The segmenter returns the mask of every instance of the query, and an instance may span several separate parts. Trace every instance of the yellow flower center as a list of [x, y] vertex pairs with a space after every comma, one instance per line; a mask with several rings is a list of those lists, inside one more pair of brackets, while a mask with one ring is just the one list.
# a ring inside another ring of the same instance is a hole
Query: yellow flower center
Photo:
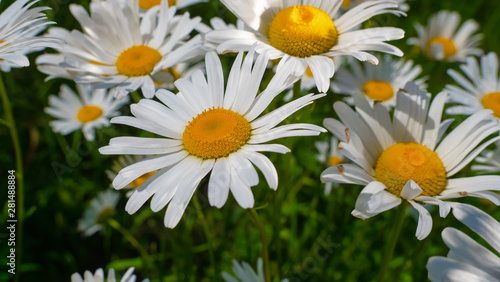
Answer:
[[420, 195], [427, 196], [433, 196], [437, 195], [445, 188], [447, 180], [446, 171], [444, 166], [437, 153], [429, 149], [424, 145], [411, 142], [405, 143], [398, 143], [389, 147], [383, 151], [376, 162], [374, 176], [376, 180], [386, 185], [387, 191], [399, 197], [403, 187], [410, 179], [419, 185], [423, 191]]
[[385, 101], [393, 97], [394, 91], [390, 83], [386, 82], [387, 81], [370, 80], [363, 85], [362, 89], [366, 96], [370, 98], [375, 101]]
[[328, 52], [337, 42], [338, 38], [338, 34], [333, 21], [327, 13], [320, 9], [309, 5], [296, 5], [284, 9], [277, 13], [270, 24], [269, 33], [269, 40], [272, 46], [290, 55], [303, 58]]
[[162, 57], [160, 53], [156, 50], [150, 47], [143, 45], [137, 45], [129, 48], [122, 52], [119, 56], [116, 62], [116, 67], [119, 73], [123, 75], [131, 77], [142, 76], [149, 74], [153, 71], [156, 64], [160, 61]]
[[439, 44], [443, 46], [444, 53], [444, 57], [445, 59], [450, 57], [454, 55], [457, 51], [454, 43], [451, 39], [437, 36], [431, 39], [428, 43], [427, 49], [428, 53], [430, 53], [431, 47], [435, 44]]
[[93, 121], [97, 119], [102, 116], [103, 112], [103, 111], [100, 107], [93, 105], [85, 105], [79, 110], [77, 114], [77, 118], [80, 122], [85, 123]]
[[139, 187], [155, 173], [155, 171], [153, 171], [144, 174], [137, 178], [129, 184], [132, 188], [137, 188]]
[[183, 134], [183, 146], [189, 153], [200, 158], [207, 159], [211, 159], [225, 157], [241, 148], [247, 142], [250, 137], [251, 131], [251, 125], [244, 117], [237, 113], [223, 108], [211, 108], [197, 115], [187, 126]]
[[500, 92], [491, 92], [493, 93], [489, 93], [484, 96], [483, 97], [481, 101], [484, 107], [487, 109], [493, 110], [493, 115], [496, 117], [500, 118]]
[[[139, 0], [139, 7], [142, 9], [149, 9], [153, 7], [161, 4], [161, 0]], [[169, 6], [173, 6], [176, 5], [176, 0], [168, 0], [168, 4]]]
[[96, 219], [96, 223], [99, 224], [104, 224], [108, 217], [110, 217], [114, 212], [114, 208], [110, 207], [107, 207], [100, 211], [101, 212], [97, 215]]
[[335, 166], [342, 163], [342, 159], [341, 159], [338, 157], [329, 157], [327, 161], [330, 166]]

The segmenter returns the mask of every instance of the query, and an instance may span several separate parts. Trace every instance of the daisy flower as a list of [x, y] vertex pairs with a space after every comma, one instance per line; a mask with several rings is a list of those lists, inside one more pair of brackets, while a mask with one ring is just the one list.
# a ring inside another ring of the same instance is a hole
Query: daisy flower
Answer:
[[483, 110], [474, 114], [458, 126], [441, 140], [443, 134], [452, 120], [440, 121], [447, 93], [442, 92], [436, 96], [429, 108], [430, 94], [421, 90], [413, 83], [409, 82], [403, 91], [398, 92], [392, 123], [388, 110], [377, 102], [372, 109], [365, 97], [359, 94], [355, 98], [356, 112], [342, 102], [335, 102], [334, 108], [341, 121], [329, 118], [324, 120], [324, 124], [340, 141], [340, 152], [356, 164], [343, 164], [328, 168], [322, 173], [321, 180], [325, 182], [346, 183], [365, 185], [357, 200], [353, 215], [363, 219], [369, 218], [401, 204], [403, 200], [407, 201], [420, 213], [416, 235], [419, 240], [423, 239], [430, 233], [432, 226], [432, 218], [422, 204], [439, 205], [440, 216], [445, 217], [449, 212], [451, 204], [442, 200], [462, 197], [466, 195], [489, 199], [499, 195], [490, 191], [499, 191], [500, 176], [494, 175], [455, 178], [451, 178], [470, 162], [486, 147], [500, 138], [499, 136], [483, 141], [488, 137], [498, 133], [500, 125], [493, 121], [486, 119], [491, 110]]
[[[189, 34], [200, 21], [199, 17], [191, 19], [187, 13], [181, 16], [175, 17], [176, 7], [169, 8], [167, 1], [163, 1], [161, 6], [152, 7], [141, 19], [138, 13], [138, 4], [136, 0], [129, 0], [125, 3], [119, 0], [109, 0], [105, 1], [93, 1], [90, 6], [91, 17], [81, 5], [70, 4], [70, 11], [79, 22], [83, 29], [83, 33], [75, 30], [71, 31], [60, 28], [51, 28], [48, 33], [55, 37], [63, 39], [68, 43], [60, 50], [61, 54], [46, 54], [37, 58], [37, 64], [57, 66], [69, 72], [78, 73], [77, 82], [98, 84], [98, 88], [107, 88], [114, 87], [111, 91], [114, 96], [121, 97], [140, 88], [145, 97], [150, 98], [154, 97], [155, 87], [152, 75], [162, 70], [200, 55], [201, 38], [197, 36], [192, 38], [188, 41], [184, 42]], [[39, 70], [44, 71], [44, 67]]]
[[0, 69], [5, 72], [9, 72], [11, 68], [16, 68], [29, 66], [29, 61], [26, 55], [28, 53], [41, 50], [47, 47], [56, 48], [62, 43], [58, 39], [47, 37], [37, 37], [35, 36], [53, 22], [47, 22], [47, 16], [41, 12], [51, 8], [45, 7], [40, 7], [30, 8], [39, 1], [21, 0], [16, 0], [7, 9], [0, 14]]
[[[131, 156], [127, 155], [128, 156], [121, 156], [116, 160], [112, 163], [111, 170], [106, 170], [106, 174], [111, 181], [115, 180], [114, 179], [122, 169], [128, 166], [146, 159], [146, 156], [140, 155], [135, 155]], [[133, 189], [137, 189], [139, 187], [155, 173], [155, 171], [151, 171], [142, 175], [135, 179], [123, 188]], [[134, 191], [129, 192], [131, 193], [127, 193], [127, 196], [130, 197]]]
[[428, 276], [431, 281], [448, 281], [452, 282], [467, 281], [479, 281], [500, 282], [500, 258], [497, 253], [500, 252], [500, 223], [491, 216], [484, 212], [470, 205], [464, 204], [453, 206], [453, 213], [455, 217], [475, 232], [495, 250], [497, 254], [478, 243], [464, 233], [454, 228], [445, 228], [442, 233], [443, 240], [450, 249], [447, 257], [434, 256], [430, 258], [427, 264]]
[[483, 36], [481, 34], [471, 35], [478, 30], [478, 24], [474, 20], [470, 19], [465, 22], [458, 28], [460, 21], [460, 13], [454, 12], [443, 10], [430, 17], [427, 28], [417, 23], [415, 27], [419, 38], [410, 38], [407, 44], [419, 46], [424, 53], [429, 57], [435, 60], [452, 62], [457, 61], [464, 61], [467, 56], [474, 55], [482, 55], [482, 50], [477, 48]]
[[[87, 270], [84, 273], [83, 277], [78, 273], [72, 274], [71, 278], [71, 282], [104, 282], [104, 271], [102, 268], [98, 268], [94, 274]], [[135, 268], [134, 267], [130, 267], [123, 276], [121, 280], [117, 280], [116, 278], [114, 269], [110, 269], [107, 276], [106, 281], [109, 282], [114, 282], [118, 281], [125, 282], [135, 282], [137, 278], [133, 273]], [[149, 282], [149, 279], [145, 279], [141, 282]]]
[[78, 231], [82, 232], [84, 236], [90, 236], [99, 231], [103, 229], [103, 225], [108, 217], [113, 214], [120, 197], [119, 193], [113, 190], [107, 190], [104, 192], [100, 192], [97, 197], [92, 200], [90, 206], [86, 210], [83, 217], [79, 221], [77, 227]]
[[500, 142], [496, 142], [496, 150], [486, 150], [481, 153], [481, 155], [476, 158], [475, 161], [481, 164], [472, 165], [471, 169], [477, 171], [482, 174], [489, 173], [500, 173]]
[[233, 265], [232, 269], [236, 277], [235, 277], [223, 271], [222, 275], [223, 279], [227, 282], [265, 282], [265, 276], [263, 266], [263, 261], [260, 257], [257, 262], [257, 272], [246, 262], [239, 263], [237, 260], [233, 260]]
[[220, 208], [225, 204], [230, 190], [241, 207], [250, 209], [255, 204], [251, 188], [259, 183], [259, 177], [253, 165], [260, 169], [272, 189], [277, 189], [278, 181], [276, 169], [269, 159], [259, 152], [270, 152], [287, 153], [290, 149], [278, 144], [262, 144], [269, 141], [284, 137], [297, 136], [314, 136], [326, 131], [320, 127], [309, 124], [292, 124], [276, 126], [296, 111], [324, 95], [306, 95], [262, 116], [260, 116], [272, 100], [298, 77], [298, 73], [285, 71], [277, 73], [263, 92], [256, 95], [268, 61], [266, 54], [261, 54], [253, 64], [255, 53], [252, 49], [243, 62], [243, 52], [239, 53], [231, 69], [225, 90], [221, 62], [213, 51], [206, 54], [207, 80], [199, 70], [193, 74], [191, 81], [180, 79], [174, 83], [180, 93], [176, 95], [164, 89], [157, 91], [156, 96], [161, 102], [144, 99], [130, 107], [134, 117], [115, 117], [111, 123], [128, 125], [158, 134], [163, 138], [118, 137], [110, 140], [110, 145], [99, 149], [102, 154], [151, 155], [147, 159], [122, 169], [112, 183], [116, 189], [121, 189], [138, 177], [148, 172], [157, 172], [140, 186], [130, 198], [126, 206], [127, 213], [134, 214], [152, 195], [151, 208], [155, 213], [168, 205], [164, 222], [166, 227], [173, 228], [178, 224], [190, 199], [201, 180], [211, 171], [211, 175], [208, 184], [208, 196], [210, 204]]
[[397, 15], [405, 15], [401, 11], [392, 9], [398, 7], [394, 1], [367, 1], [351, 9], [334, 21], [334, 17], [342, 4], [342, 0], [322, 1], [307, 0], [287, 1], [262, 0], [257, 4], [252, 1], [222, 0], [226, 7], [245, 23], [252, 30], [216, 30], [206, 34], [206, 39], [220, 45], [216, 48], [218, 52], [226, 52], [247, 51], [257, 42], [256, 52], [268, 51], [271, 60], [281, 58], [278, 70], [288, 61], [294, 61], [304, 69], [309, 66], [319, 91], [324, 92], [328, 91], [330, 79], [336, 70], [332, 59], [334, 56], [349, 55], [359, 60], [378, 63], [377, 58], [365, 51], [378, 51], [402, 56], [402, 51], [384, 41], [399, 39], [404, 36], [404, 31], [400, 29], [391, 27], [382, 27], [359, 30], [353, 30], [356, 26], [374, 16], [386, 13], [391, 13]]
[[[265, 278], [263, 262], [262, 258], [259, 258], [257, 262], [257, 272], [246, 262], [239, 263], [237, 260], [233, 260], [233, 265], [232, 269], [236, 277], [235, 277], [223, 271], [222, 275], [223, 279], [227, 282], [266, 282]], [[288, 282], [288, 279], [282, 279], [281, 282]]]
[[[338, 146], [339, 142], [337, 138], [331, 137], [329, 142], [325, 141], [317, 141], [314, 143], [319, 153], [316, 158], [319, 162], [328, 166], [335, 166], [341, 164], [345, 162], [345, 158], [339, 151]], [[333, 182], [326, 182], [324, 192], [326, 196], [331, 193], [332, 186]]]
[[156, 89], [160, 89], [164, 88], [174, 90], [175, 88], [174, 84], [175, 80], [182, 78], [188, 79], [196, 70], [204, 70], [205, 66], [204, 61], [196, 64], [184, 63], [180, 63], [168, 68], [162, 70], [156, 73], [151, 76], [154, 82]]
[[486, 55], [481, 57], [479, 65], [477, 60], [473, 57], [466, 58], [466, 63], [461, 65], [460, 67], [466, 77], [463, 76], [456, 71], [451, 69], [448, 70], [448, 73], [461, 87], [453, 85], [446, 85], [446, 89], [450, 92], [450, 101], [462, 105], [449, 107], [445, 112], [449, 114], [456, 114], [469, 115], [483, 109], [489, 109], [493, 111], [491, 118], [500, 121], [500, 78], [498, 72], [498, 58], [495, 53], [491, 52]]
[[425, 83], [426, 78], [415, 80], [422, 72], [421, 66], [417, 65], [414, 66], [412, 61], [405, 61], [404, 59], [394, 60], [392, 56], [387, 55], [382, 58], [381, 62], [377, 65], [365, 62], [361, 64], [354, 60], [349, 64], [351, 71], [344, 67], [338, 71], [332, 82], [332, 89], [335, 93], [339, 93], [351, 95], [349, 98], [345, 99], [348, 104], [354, 104], [354, 99], [352, 96], [361, 94], [366, 96], [372, 105], [377, 102], [389, 107], [394, 107], [396, 103], [396, 93], [408, 83], [406, 82], [413, 81], [422, 88], [427, 88]]
[[94, 129], [109, 125], [109, 118], [115, 116], [119, 115], [118, 109], [129, 102], [127, 97], [119, 100], [115, 99], [111, 94], [102, 89], [93, 90], [90, 85], [77, 85], [79, 96], [66, 85], [62, 85], [60, 91], [59, 96], [49, 95], [49, 107], [45, 108], [45, 112], [57, 119], [49, 123], [54, 131], [66, 135], [76, 130], [82, 129], [85, 137], [88, 141], [93, 141], [95, 137]]

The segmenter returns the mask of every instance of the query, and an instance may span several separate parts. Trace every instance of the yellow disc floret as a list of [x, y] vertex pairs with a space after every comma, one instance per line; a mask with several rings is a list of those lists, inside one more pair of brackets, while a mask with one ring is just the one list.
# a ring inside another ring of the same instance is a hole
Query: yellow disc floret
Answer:
[[103, 111], [100, 107], [93, 105], [85, 105], [79, 110], [77, 114], [77, 118], [80, 122], [85, 123], [93, 121], [97, 119], [102, 116], [103, 112]]
[[277, 13], [270, 24], [269, 31], [269, 40], [272, 46], [290, 55], [303, 58], [321, 54], [328, 52], [337, 42], [338, 38], [338, 34], [333, 21], [327, 13], [320, 9], [309, 5], [296, 5], [284, 9]]
[[330, 166], [335, 166], [342, 163], [342, 159], [338, 157], [332, 156], [333, 157], [329, 157], [327, 161]]
[[225, 157], [241, 148], [247, 142], [250, 137], [251, 131], [251, 125], [243, 116], [233, 111], [222, 108], [211, 108], [199, 114], [187, 125], [183, 135], [183, 148], [193, 155], [203, 159], [212, 159]]
[[150, 47], [143, 45], [136, 45], [127, 49], [120, 54], [116, 62], [116, 67], [119, 73], [123, 75], [131, 77], [142, 76], [150, 74], [154, 69], [155, 65], [160, 61], [162, 57], [160, 53], [156, 50]]
[[364, 94], [370, 98], [375, 101], [384, 101], [388, 100], [393, 97], [394, 93], [394, 91], [390, 83], [389, 83], [385, 81], [374, 80], [370, 80], [365, 83], [362, 88]]
[[[139, 7], [142, 9], [149, 9], [153, 7], [161, 4], [161, 0], [139, 0]], [[168, 0], [168, 4], [169, 6], [173, 6], [176, 5], [176, 0]]]
[[445, 188], [447, 180], [446, 171], [444, 166], [437, 153], [429, 149], [424, 145], [411, 142], [405, 143], [398, 143], [389, 147], [383, 151], [376, 162], [374, 176], [376, 180], [386, 185], [387, 191], [399, 197], [404, 186], [410, 179], [419, 185], [423, 191], [420, 195], [427, 196], [434, 196], [439, 194]]
[[139, 187], [155, 173], [155, 171], [153, 171], [144, 174], [132, 181], [129, 185], [133, 188], [137, 188]]
[[493, 110], [493, 115], [498, 118], [500, 118], [500, 92], [493, 92], [485, 95], [483, 97], [481, 101], [484, 107], [484, 108], [488, 109]]
[[456, 47], [454, 43], [451, 39], [443, 37], [435, 37], [430, 40], [429, 41], [427, 47], [427, 51], [430, 55], [430, 51], [433, 45], [438, 44], [442, 45], [443, 47], [444, 55], [444, 59], [448, 58], [452, 56], [457, 52]]

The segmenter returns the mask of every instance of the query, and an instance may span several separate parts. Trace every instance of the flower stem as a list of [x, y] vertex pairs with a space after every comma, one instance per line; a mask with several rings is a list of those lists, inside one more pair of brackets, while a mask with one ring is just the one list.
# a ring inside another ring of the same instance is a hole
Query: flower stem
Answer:
[[[14, 117], [12, 111], [12, 109], [3, 80], [1, 73], [0, 74], [0, 94], [5, 116], [5, 120], [2, 120], [2, 124], [6, 125], [9, 129], [14, 150], [16, 167], [16, 184], [17, 191], [16, 195], [17, 199], [17, 229], [16, 242], [17, 246], [16, 261], [17, 265], [22, 265], [21, 263], [23, 247], [23, 240], [22, 242], [23, 235], [24, 213], [24, 192], [23, 161], [21, 147]], [[20, 281], [20, 274], [15, 276], [16, 281]]]
[[385, 277], [387, 273], [389, 268], [389, 264], [392, 259], [394, 252], [403, 224], [405, 218], [405, 214], [407, 206], [406, 202], [402, 202], [398, 207], [396, 213], [393, 227], [391, 235], [389, 240], [386, 246], [386, 250], [382, 261], [381, 268], [379, 274], [378, 281], [380, 282], [385, 281]]
[[258, 214], [254, 208], [248, 210], [255, 224], [259, 230], [261, 240], [262, 248], [261, 252], [263, 260], [264, 266], [265, 281], [270, 282], [271, 280], [268, 249], [268, 244], [265, 227], [264, 226]]
[[214, 251], [213, 242], [214, 244], [214, 239], [208, 227], [209, 227], [206, 218], [203, 213], [199, 201], [195, 195], [192, 199], [196, 209], [197, 209], [198, 214], [198, 218], [199, 218], [202, 224], [205, 236], [207, 241], [210, 258], [211, 265], [214, 272], [214, 280], [212, 281], [219, 281], [219, 273], [216, 266]]
[[152, 262], [151, 258], [147, 252], [141, 245], [134, 236], [117, 221], [112, 218], [108, 218], [107, 223], [114, 229], [121, 233], [130, 244], [137, 250], [144, 260], [145, 268], [148, 269], [152, 266]]

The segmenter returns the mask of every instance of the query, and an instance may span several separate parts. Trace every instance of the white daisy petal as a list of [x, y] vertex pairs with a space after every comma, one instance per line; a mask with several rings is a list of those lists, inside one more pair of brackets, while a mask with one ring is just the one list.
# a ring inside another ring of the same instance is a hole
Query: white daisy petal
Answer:
[[220, 208], [224, 205], [228, 198], [231, 175], [230, 167], [227, 158], [221, 158], [216, 161], [209, 181], [208, 188], [208, 195], [210, 204], [215, 207]]
[[500, 252], [500, 233], [497, 231], [500, 230], [500, 223], [484, 212], [473, 206], [466, 204], [454, 204], [452, 211], [454, 216], [463, 223], [479, 235], [498, 252]]
[[463, 262], [458, 261], [442, 257], [431, 257], [427, 265], [427, 268], [429, 272], [429, 279], [432, 281], [478, 281], [485, 282], [500, 281], [482, 270]]
[[415, 234], [418, 240], [422, 240], [426, 238], [430, 233], [432, 228], [432, 218], [428, 210], [426, 209], [421, 205], [411, 200], [407, 201], [419, 212], [419, 216], [416, 234]]
[[329, 168], [322, 172], [321, 177], [321, 182], [331, 182], [329, 181], [340, 183], [350, 183], [355, 184], [364, 185], [368, 184], [374, 180], [373, 177], [358, 166], [350, 164], [343, 164], [341, 165], [333, 166]]
[[[356, 217], [363, 219], [366, 219], [374, 216], [381, 212], [401, 204], [401, 199], [383, 190], [386, 188], [384, 184], [376, 181], [372, 181], [361, 191], [356, 201], [356, 207], [351, 214]], [[374, 213], [369, 212], [370, 205]], [[374, 201], [371, 203], [369, 202]]]
[[[480, 268], [494, 277], [500, 277], [500, 270], [498, 267], [500, 264], [500, 258], [489, 250], [473, 240], [463, 232], [453, 228], [445, 228], [442, 233], [443, 240], [450, 249], [454, 257], [473, 266]], [[467, 245], [467, 249], [463, 247]]]

